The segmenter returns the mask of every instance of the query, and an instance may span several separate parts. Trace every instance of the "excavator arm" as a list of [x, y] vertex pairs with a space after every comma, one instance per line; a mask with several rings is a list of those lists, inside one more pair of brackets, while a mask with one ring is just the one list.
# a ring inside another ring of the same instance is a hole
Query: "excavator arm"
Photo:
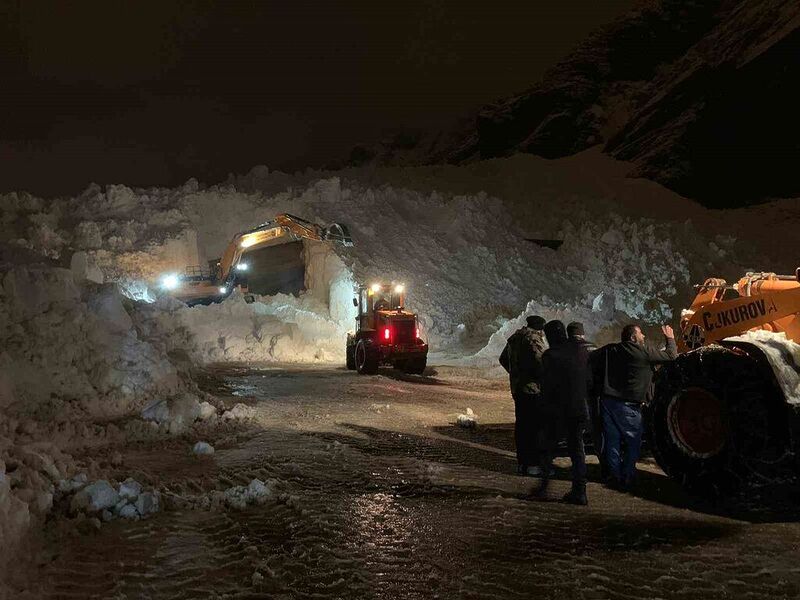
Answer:
[[335, 223], [325, 226], [317, 224], [287, 213], [280, 213], [272, 220], [266, 222], [252, 229], [236, 234], [224, 252], [219, 264], [219, 281], [226, 286], [234, 277], [234, 270], [245, 253], [272, 244], [279, 238], [288, 237], [290, 241], [305, 239], [317, 241], [330, 241], [348, 247], [354, 246], [347, 227], [343, 224]]

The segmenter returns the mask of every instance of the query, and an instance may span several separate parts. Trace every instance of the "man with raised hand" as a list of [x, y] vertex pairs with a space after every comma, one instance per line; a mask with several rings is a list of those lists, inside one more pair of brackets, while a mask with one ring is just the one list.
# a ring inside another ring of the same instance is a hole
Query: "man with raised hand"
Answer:
[[639, 325], [631, 324], [623, 328], [620, 342], [606, 345], [591, 355], [594, 390], [601, 399], [601, 410], [605, 448], [605, 458], [609, 473], [608, 486], [626, 491], [633, 485], [642, 439], [642, 407], [647, 402], [655, 365], [673, 361], [677, 356], [677, 349], [672, 328], [668, 324], [661, 327], [665, 342], [665, 349], [659, 350], [645, 346], [645, 337]]

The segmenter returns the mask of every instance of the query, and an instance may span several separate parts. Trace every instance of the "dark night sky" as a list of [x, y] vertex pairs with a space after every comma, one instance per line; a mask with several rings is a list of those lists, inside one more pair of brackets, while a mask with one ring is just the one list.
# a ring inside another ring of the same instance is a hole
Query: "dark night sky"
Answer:
[[592, 30], [637, 4], [636, 0], [495, 0], [487, 3], [464, 0], [408, 0], [401, 2], [346, 0], [287, 0], [144, 2], [113, 0], [0, 0], [0, 191], [26, 189], [42, 195], [75, 194], [90, 182], [138, 185], [178, 185], [192, 175], [209, 184], [222, 179], [230, 172], [245, 172], [258, 163], [287, 171], [343, 159], [355, 143], [376, 141], [388, 130], [402, 126], [437, 128], [484, 103], [527, 88]]

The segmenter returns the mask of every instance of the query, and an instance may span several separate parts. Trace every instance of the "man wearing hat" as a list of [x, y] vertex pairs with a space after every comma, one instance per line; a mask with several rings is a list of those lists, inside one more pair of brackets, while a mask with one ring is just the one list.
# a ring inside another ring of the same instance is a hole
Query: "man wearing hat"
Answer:
[[518, 463], [517, 474], [524, 475], [537, 476], [541, 473], [537, 434], [538, 430], [536, 422], [541, 396], [542, 366], [542, 357], [546, 349], [543, 329], [545, 324], [545, 319], [537, 315], [527, 316], [526, 325], [517, 330], [508, 340], [499, 360], [501, 364], [509, 374], [510, 385], [515, 407], [515, 441]]
[[[590, 392], [588, 399], [588, 406], [590, 421], [588, 425], [591, 435], [593, 448], [599, 463], [601, 480], [605, 481], [608, 476], [608, 470], [604, 454], [604, 443], [601, 413], [600, 412], [600, 397]], [[570, 343], [574, 344], [579, 347], [588, 354], [596, 350], [597, 346], [585, 338], [585, 330], [584, 326], [581, 322], [573, 321], [567, 325], [567, 332]]]
[[[587, 397], [591, 385], [588, 362], [589, 350], [575, 338], [569, 340], [567, 330], [561, 321], [555, 320], [545, 324], [545, 333], [550, 347], [543, 356], [543, 367], [542, 400], [547, 423], [543, 423], [542, 438], [542, 483], [536, 494], [544, 496], [548, 487], [550, 465], [557, 441], [561, 434], [566, 436], [568, 450], [572, 465], [572, 488], [562, 499], [566, 502], [581, 505], [587, 505], [586, 488], [586, 468], [583, 435], [588, 423]], [[573, 322], [570, 327], [575, 330]]]

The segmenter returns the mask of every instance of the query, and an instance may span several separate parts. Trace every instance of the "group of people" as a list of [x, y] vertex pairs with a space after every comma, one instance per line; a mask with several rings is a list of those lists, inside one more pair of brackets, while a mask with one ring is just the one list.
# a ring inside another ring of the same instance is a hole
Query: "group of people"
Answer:
[[621, 341], [598, 348], [585, 339], [584, 325], [575, 321], [566, 326], [559, 320], [548, 321], [535, 315], [527, 317], [526, 324], [510, 337], [499, 361], [509, 374], [515, 409], [515, 438], [519, 474], [542, 478], [536, 494], [545, 496], [553, 473], [552, 461], [559, 442], [565, 438], [572, 465], [572, 486], [562, 501], [580, 505], [588, 504], [586, 493], [587, 474], [584, 443], [584, 433], [591, 432], [593, 445], [601, 466], [601, 477], [607, 486], [626, 491], [633, 485], [642, 439], [642, 409], [650, 394], [654, 366], [676, 359], [677, 349], [672, 328], [668, 325], [661, 327], [665, 340], [665, 349], [654, 349], [645, 345], [645, 337], [638, 325], [628, 325], [622, 329]]

